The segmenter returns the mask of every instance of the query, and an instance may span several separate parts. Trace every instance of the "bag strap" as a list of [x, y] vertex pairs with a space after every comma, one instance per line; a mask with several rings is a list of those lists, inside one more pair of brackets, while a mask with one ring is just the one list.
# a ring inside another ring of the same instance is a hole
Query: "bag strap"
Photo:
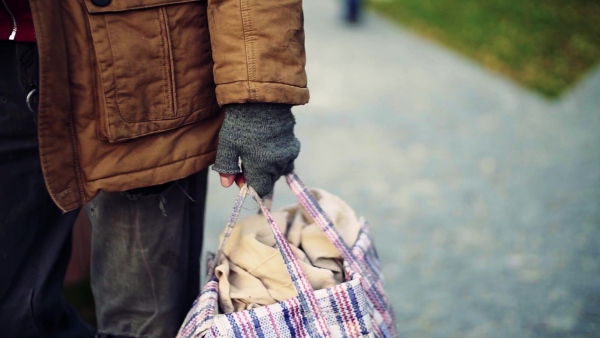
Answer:
[[286, 237], [281, 232], [274, 220], [268, 208], [252, 187], [250, 187], [248, 192], [259, 205], [269, 224], [273, 233], [279, 250], [284, 260], [286, 268], [291, 278], [297, 292], [300, 303], [306, 317], [310, 335], [312, 337], [332, 337], [315, 295], [312, 287], [307, 277], [300, 267], [297, 258], [292, 251]]
[[367, 261], [356, 259], [350, 248], [344, 241], [336, 229], [333, 222], [329, 218], [322, 209], [314, 195], [306, 187], [294, 172], [286, 176], [286, 178], [289, 186], [299, 202], [310, 216], [324, 233], [329, 240], [340, 252], [343, 258], [349, 265], [352, 270], [359, 273], [364, 280], [368, 281], [369, 290], [365, 290], [376, 297], [369, 297], [375, 307], [383, 317], [388, 326], [393, 326], [394, 319], [391, 310], [388, 306], [389, 302], [382, 287], [382, 284], [377, 282], [381, 278], [375, 275], [372, 269], [367, 266]]
[[207, 280], [211, 280], [215, 275], [215, 271], [216, 267], [220, 261], [223, 254], [223, 249], [226, 242], [230, 236], [239, 216], [247, 194], [248, 189], [245, 183], [240, 189], [237, 197], [231, 214], [224, 230], [223, 236], [217, 249], [214, 255], [214, 259], [210, 260], [207, 269], [207, 274], [208, 276]]
[[379, 277], [373, 275], [372, 271], [365, 264], [365, 262], [356, 259], [349, 246], [344, 241], [332, 222], [320, 206], [316, 198], [308, 188], [306, 187], [295, 173], [291, 173], [286, 176], [287, 183], [298, 201], [308, 214], [325, 234], [332, 244], [339, 250], [342, 257], [353, 269], [360, 273], [363, 278], [367, 278], [373, 285]]
[[[376, 275], [374, 271], [368, 265], [366, 260], [357, 259], [351, 249], [345, 242], [337, 230], [334, 224], [320, 206], [316, 198], [308, 188], [306, 187], [295, 173], [290, 173], [286, 178], [291, 189], [299, 202], [323, 232], [330, 241], [340, 252], [342, 256], [352, 270], [357, 272], [361, 275], [366, 291], [370, 294], [369, 298], [375, 308], [383, 317], [388, 326], [392, 326], [394, 321], [387, 297], [380, 282], [381, 276]], [[279, 228], [275, 225], [275, 230], [279, 233]], [[282, 236], [287, 246], [287, 240]]]
[[306, 318], [306, 329], [311, 337], [332, 337], [315, 295], [312, 287], [307, 277], [301, 269], [297, 259], [293, 253], [285, 236], [281, 233], [268, 208], [252, 187], [247, 187], [245, 184], [240, 190], [220, 244], [215, 256], [212, 266], [209, 266], [209, 279], [215, 276], [215, 268], [223, 254], [223, 248], [225, 243], [230, 236], [234, 226], [238, 218], [246, 195], [249, 194], [259, 205], [263, 214], [266, 218], [273, 234], [278, 248], [283, 258], [286, 268], [296, 290], [303, 314]]

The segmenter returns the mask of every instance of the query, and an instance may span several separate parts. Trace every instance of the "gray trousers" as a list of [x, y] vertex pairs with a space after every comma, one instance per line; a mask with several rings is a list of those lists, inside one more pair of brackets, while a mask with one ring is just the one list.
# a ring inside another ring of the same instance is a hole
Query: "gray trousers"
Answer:
[[92, 238], [91, 278], [96, 307], [99, 332], [107, 337], [115, 336], [148, 337], [174, 337], [178, 329], [199, 292], [199, 259], [201, 252], [203, 212], [205, 200], [207, 170], [198, 174], [171, 184], [158, 194], [136, 193], [102, 193], [86, 206], [93, 227]]
[[173, 337], [199, 291], [199, 268], [207, 178], [207, 170], [168, 184], [120, 193], [102, 193], [86, 207], [93, 227], [91, 274], [98, 324], [97, 333], [85, 324], [77, 314], [64, 300], [62, 293], [63, 281], [71, 253], [71, 230], [78, 211], [62, 214], [52, 201], [45, 187], [39, 161], [35, 112], [30, 111], [26, 104], [26, 96], [37, 84], [36, 44], [0, 41], [0, 337], [78, 337]]

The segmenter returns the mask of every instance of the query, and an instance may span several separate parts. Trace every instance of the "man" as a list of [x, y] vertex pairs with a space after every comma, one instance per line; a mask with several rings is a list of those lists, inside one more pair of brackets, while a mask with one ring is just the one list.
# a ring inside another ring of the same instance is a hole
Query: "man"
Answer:
[[207, 168], [213, 161], [225, 187], [245, 180], [263, 196], [269, 193], [278, 177], [291, 171], [300, 146], [293, 133], [294, 118], [289, 107], [307, 102], [303, 22], [301, 0], [278, 1], [220, 0], [2, 0], [0, 10], [0, 214], [0, 337], [86, 337], [95, 335], [61, 298], [62, 282], [69, 257], [71, 226], [79, 208], [86, 204], [93, 227], [92, 260], [92, 287], [95, 298], [99, 337], [173, 337], [198, 292], [199, 261]]

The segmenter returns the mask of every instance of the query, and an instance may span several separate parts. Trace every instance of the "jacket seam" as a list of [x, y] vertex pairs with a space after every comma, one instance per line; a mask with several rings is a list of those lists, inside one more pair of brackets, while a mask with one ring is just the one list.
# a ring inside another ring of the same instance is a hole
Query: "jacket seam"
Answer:
[[[48, 160], [46, 146], [45, 148], [40, 141], [39, 149], [40, 161], [40, 165], [42, 168], [42, 173], [45, 182], [48, 182], [48, 178], [47, 174], [48, 168]], [[40, 95], [38, 106], [38, 139], [44, 138], [41, 132], [46, 124], [44, 119], [41, 118], [44, 116], [39, 113], [43, 111], [43, 107], [47, 105], [44, 95]], [[43, 37], [45, 31], [38, 32], [37, 42], [38, 46], [38, 50], [45, 50], [47, 45], [46, 41]], [[54, 187], [48, 184], [46, 184], [50, 196], [56, 205], [61, 206], [61, 204], [56, 197], [57, 194]], [[46, 58], [40, 57], [38, 61], [40, 69], [40, 78], [39, 80], [41, 88], [42, 70], [46, 70]], [[32, 3], [32, 12], [37, 9], [35, 7], [36, 2]], [[39, 16], [38, 14], [38, 20], [44, 20]]]
[[93, 80], [92, 85], [94, 105], [94, 116], [96, 117], [97, 129], [96, 127], [98, 138], [102, 139], [106, 137], [103, 126], [103, 123], [100, 108], [99, 109], [100, 103], [98, 83], [100, 79], [100, 75], [97, 70], [94, 66], [96, 64], [95, 47], [93, 40], [91, 25], [89, 16], [86, 21], [87, 25], [85, 25], [87, 36], [88, 48], [91, 67], [93, 67], [91, 73]]
[[[86, 199], [81, 195], [76, 199], [78, 200], [65, 205], [57, 198], [62, 192], [57, 193], [55, 188], [49, 184], [48, 171], [48, 158], [47, 147], [39, 146], [40, 164], [42, 168], [42, 175], [46, 184], [49, 194], [54, 203], [63, 211], [65, 211], [71, 208], [71, 206], [79, 204], [79, 202]], [[46, 96], [40, 95], [40, 99], [38, 103], [38, 139], [45, 137], [39, 132], [46, 124], [44, 120], [40, 118], [39, 112], [44, 110], [42, 108], [48, 105]], [[48, 32], [41, 30], [38, 34], [37, 42], [38, 46], [38, 50], [46, 50], [47, 43], [45, 34]], [[42, 69], [47, 69], [47, 59], [41, 56], [38, 60], [38, 64], [40, 65], [39, 80], [41, 88]], [[80, 192], [84, 187], [78, 185], [81, 180], [81, 176], [75, 171], [75, 177], [77, 188]], [[38, 9], [36, 1], [31, 4], [32, 13], [36, 12]], [[78, 159], [74, 158], [74, 165], [73, 169], [79, 168], [78, 163]], [[38, 15], [37, 17], [39, 21], [43, 21], [43, 16]], [[45, 26], [45, 22], [40, 22], [40, 26]], [[69, 187], [64, 191], [70, 191]], [[71, 117], [68, 118], [72, 122]], [[75, 152], [73, 155], [76, 156]]]
[[[108, 42], [110, 45], [112, 60], [112, 66], [113, 70], [112, 72], [114, 79], [114, 92], [115, 104], [120, 115], [120, 108], [118, 100], [118, 80], [116, 72], [115, 60], [114, 49], [110, 31], [108, 24], [107, 15], [104, 16], [104, 21]], [[105, 114], [106, 131], [107, 131], [109, 139], [113, 139], [113, 135], [111, 126], [111, 122], [109, 114]], [[104, 79], [102, 79], [102, 85], [104, 94], [106, 97], [106, 92], [105, 83]], [[102, 68], [100, 59], [98, 61], [99, 67]], [[93, 32], [93, 29], [90, 30]], [[107, 98], [104, 99], [107, 100]]]
[[85, 183], [89, 183], [94, 182], [101, 180], [108, 179], [119, 176], [124, 175], [137, 173], [149, 171], [164, 167], [181, 162], [185, 161], [192, 158], [206, 156], [217, 152], [214, 150], [209, 152], [201, 154], [186, 157], [182, 159], [174, 161], [160, 165], [157, 165], [150, 168], [136, 170], [124, 172], [108, 176], [98, 178], [90, 180], [86, 180]]
[[[166, 36], [168, 29], [166, 25], [164, 14], [164, 6], [155, 11], [156, 15], [156, 23], [160, 36], [162, 46], [161, 51], [161, 59], [162, 69], [163, 83], [164, 111], [163, 116], [172, 116], [173, 114], [172, 107], [170, 107], [172, 97], [169, 97], [170, 86], [169, 77], [170, 73], [168, 63], [169, 65], [169, 56], [170, 52], [168, 44], [168, 37]], [[122, 115], [121, 113], [121, 117], [125, 120]]]
[[[81, 173], [81, 168], [79, 160], [79, 146], [78, 141], [76, 136], [75, 125], [75, 117], [73, 111], [73, 97], [71, 92], [69, 96], [70, 100], [71, 108], [68, 113], [68, 121], [69, 135], [71, 139], [72, 147], [73, 158], [75, 173], [76, 185], [79, 192], [79, 200], [86, 204], [87, 200], [83, 186], [83, 181]], [[63, 36], [65, 33], [65, 28], [63, 23]], [[65, 41], [69, 40], [64, 36]], [[60, 22], [63, 22], [62, 18]]]
[[178, 117], [179, 108], [181, 105], [179, 101], [179, 95], [177, 95], [177, 76], [175, 66], [175, 59], [173, 49], [173, 45], [171, 33], [170, 20], [168, 11], [166, 6], [161, 8], [164, 23], [168, 54], [168, 63], [169, 67], [167, 70], [170, 76], [170, 80], [169, 87], [171, 95], [171, 112], [170, 117], [174, 118]]
[[[97, 65], [97, 69], [93, 71], [94, 80], [97, 81], [93, 86], [96, 105], [96, 114], [99, 125], [99, 130], [98, 134], [102, 135], [102, 138], [108, 139], [113, 137], [110, 130], [108, 117], [102, 112], [108, 110], [107, 106], [106, 91], [103, 77], [104, 69], [98, 57], [97, 46], [94, 40], [94, 29], [92, 29], [92, 25], [91, 16], [87, 16], [87, 20], [89, 33], [88, 38], [88, 43], [90, 43], [90, 58], [93, 55], [95, 62], [92, 62], [92, 66]], [[110, 35], [107, 31], [107, 37], [110, 44]], [[104, 16], [104, 24], [107, 25], [106, 19]], [[99, 105], [102, 100], [102, 109]]]
[[87, 12], [91, 14], [104, 14], [125, 12], [129, 11], [146, 9], [165, 6], [181, 4], [196, 2], [203, 2], [203, 0], [180, 0], [178, 1], [169, 1], [165, 2], [155, 3], [144, 5], [138, 5], [126, 6], [122, 8], [113, 9], [104, 7], [106, 9], [98, 9], [97, 7], [93, 8], [96, 10], [91, 10], [91, 8], [86, 8]]
[[249, 96], [251, 101], [255, 101], [257, 96], [256, 93], [257, 89], [255, 83], [252, 82], [256, 80], [256, 67], [255, 60], [254, 41], [252, 33], [253, 32], [251, 15], [250, 14], [250, 7], [247, 0], [240, 0], [240, 5], [242, 20], [242, 24], [245, 46], [247, 73], [247, 82], [249, 90]]
[[76, 138], [74, 124], [74, 117], [71, 112], [69, 115], [69, 132], [71, 140], [73, 147], [73, 152], [75, 171], [75, 175], [77, 182], [77, 186], [80, 195], [80, 199], [83, 203], [87, 203], [87, 199], [83, 187], [83, 181], [81, 175], [81, 170], [79, 160], [79, 146]]
[[[197, 123], [198, 123], [213, 116], [217, 114], [213, 113], [209, 115], [201, 118], [193, 119], [187, 121], [180, 124], [163, 127], [160, 127], [159, 129], [146, 132], [140, 132], [132, 134], [131, 135], [117, 138], [118, 139], [111, 138], [109, 142], [112, 143], [118, 143], [121, 141], [125, 141], [139, 138], [145, 136], [164, 132]], [[215, 99], [214, 100], [214, 96], [209, 103], [200, 109], [188, 114], [177, 117], [167, 119], [147, 121], [135, 122], [129, 122], [125, 121], [125, 123], [138, 125], [142, 124], [146, 124], [152, 122], [170, 122], [174, 120], [181, 120], [182, 118], [191, 116], [193, 114], [199, 114], [203, 112], [212, 105]]]
[[235, 80], [237, 81], [233, 81], [222, 83], [216, 84], [216, 86], [226, 85], [238, 83], [248, 83], [248, 82], [264, 84], [275, 84], [279, 85], [292, 87], [302, 89], [307, 89], [307, 87], [305, 86], [300, 86], [289, 84], [279, 82], [271, 81], [260, 81], [252, 80], [254, 81], [239, 80]]

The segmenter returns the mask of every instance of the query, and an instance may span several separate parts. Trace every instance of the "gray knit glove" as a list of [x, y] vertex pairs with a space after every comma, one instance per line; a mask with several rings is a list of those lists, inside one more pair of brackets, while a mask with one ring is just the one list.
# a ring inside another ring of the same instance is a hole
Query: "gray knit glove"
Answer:
[[216, 162], [212, 170], [227, 174], [237, 174], [242, 172], [238, 164], [240, 157], [247, 184], [255, 189], [262, 198], [272, 192], [274, 184], [280, 177], [294, 171], [294, 161], [300, 152], [300, 144], [293, 131], [295, 121], [290, 105], [270, 103], [245, 103], [225, 105], [225, 118], [219, 136], [219, 143]]

